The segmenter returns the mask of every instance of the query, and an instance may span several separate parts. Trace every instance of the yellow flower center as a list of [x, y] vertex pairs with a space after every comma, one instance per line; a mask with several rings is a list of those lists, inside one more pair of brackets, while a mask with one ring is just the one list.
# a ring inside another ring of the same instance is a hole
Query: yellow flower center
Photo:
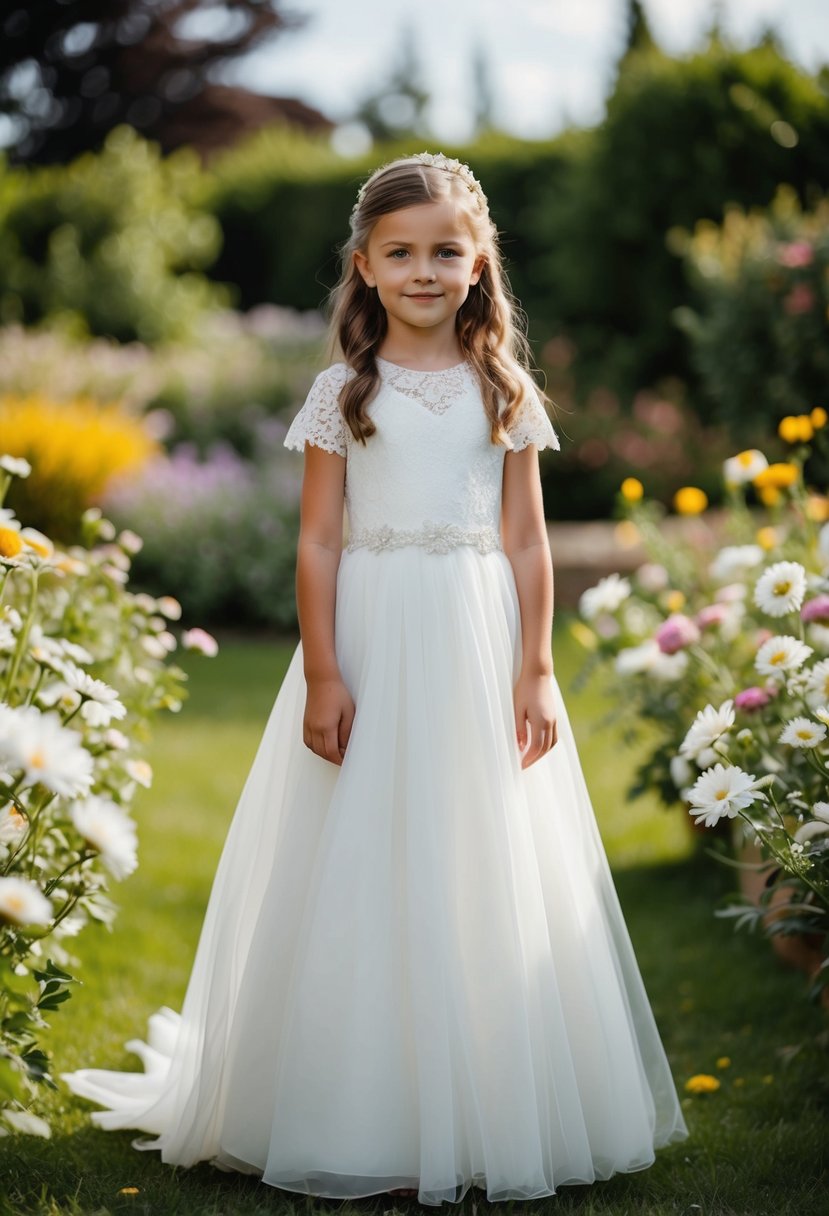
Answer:
[[773, 593], [778, 596], [785, 596], [790, 592], [792, 585], [791, 580], [783, 580], [776, 583], [773, 588]]
[[37, 750], [30, 754], [29, 763], [29, 768], [37, 770], [42, 770], [45, 766], [45, 757], [42, 751], [37, 751]]
[[810, 740], [813, 736], [813, 732], [808, 728], [799, 728], [796, 732], [798, 738], [805, 740]]
[[7, 528], [0, 527], [0, 556], [8, 558], [13, 558], [19, 555], [23, 547], [22, 542], [17, 532]]
[[724, 789], [716, 791], [715, 798], [718, 800], [725, 800], [728, 796], [728, 791]]
[[785, 650], [779, 650], [770, 656], [769, 662], [773, 665], [777, 665], [781, 663], [785, 660], [786, 654]]

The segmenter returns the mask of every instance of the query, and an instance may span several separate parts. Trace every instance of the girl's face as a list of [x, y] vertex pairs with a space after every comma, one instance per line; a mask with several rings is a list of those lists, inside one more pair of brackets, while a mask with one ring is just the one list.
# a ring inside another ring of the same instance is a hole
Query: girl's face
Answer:
[[467, 297], [470, 286], [478, 282], [486, 259], [478, 253], [460, 207], [448, 200], [407, 207], [381, 216], [373, 226], [365, 251], [354, 252], [354, 263], [366, 283], [377, 289], [379, 300], [387, 312], [390, 331], [430, 329], [437, 336], [446, 336], [454, 332], [455, 316]]

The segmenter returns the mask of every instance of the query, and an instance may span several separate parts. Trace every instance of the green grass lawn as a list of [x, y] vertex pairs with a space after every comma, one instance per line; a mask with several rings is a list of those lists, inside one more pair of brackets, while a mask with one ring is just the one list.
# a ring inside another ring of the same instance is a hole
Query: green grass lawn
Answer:
[[[668, 813], [646, 800], [628, 806], [620, 797], [633, 765], [608, 732], [595, 728], [604, 708], [593, 686], [577, 694], [568, 687], [581, 661], [561, 612], [557, 619], [556, 666], [632, 938], [679, 1089], [694, 1072], [717, 1073], [723, 1085], [714, 1095], [682, 1098], [691, 1139], [659, 1153], [652, 1168], [591, 1186], [563, 1187], [555, 1197], [518, 1208], [567, 1212], [761, 1216], [829, 1214], [829, 1096], [826, 1052], [816, 1036], [826, 1029], [826, 1016], [804, 1000], [805, 979], [775, 961], [765, 940], [740, 933], [711, 913], [719, 897], [733, 888], [731, 872], [704, 854], [677, 812]], [[82, 985], [54, 1019], [49, 1045], [57, 1072], [83, 1066], [138, 1067], [122, 1046], [128, 1037], [144, 1037], [147, 1016], [162, 1004], [180, 1007], [219, 850], [293, 643], [228, 639], [214, 661], [187, 657], [192, 696], [183, 713], [160, 724], [151, 753], [156, 782], [138, 805], [142, 863], [135, 874], [112, 890], [121, 910], [113, 933], [91, 927], [77, 943]], [[314, 1209], [382, 1213], [394, 1205], [380, 1198], [352, 1203], [308, 1200], [205, 1165], [186, 1171], [161, 1164], [156, 1153], [137, 1153], [130, 1145], [133, 1133], [108, 1133], [89, 1126], [87, 1105], [61, 1089], [47, 1098], [55, 1134], [50, 1141], [18, 1136], [0, 1141], [0, 1211], [11, 1213], [130, 1213], [210, 1216]], [[472, 1190], [461, 1206], [471, 1214], [490, 1206]], [[417, 1210], [415, 1201], [399, 1200], [396, 1207]], [[717, 1059], [728, 1056], [732, 1064], [718, 1071]]]

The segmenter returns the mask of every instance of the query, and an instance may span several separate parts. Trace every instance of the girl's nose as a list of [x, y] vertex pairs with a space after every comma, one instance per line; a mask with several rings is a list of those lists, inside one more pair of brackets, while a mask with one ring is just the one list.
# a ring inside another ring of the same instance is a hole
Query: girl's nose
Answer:
[[425, 282], [434, 281], [436, 276], [432, 266], [428, 264], [424, 264], [415, 266], [415, 277], [418, 282]]

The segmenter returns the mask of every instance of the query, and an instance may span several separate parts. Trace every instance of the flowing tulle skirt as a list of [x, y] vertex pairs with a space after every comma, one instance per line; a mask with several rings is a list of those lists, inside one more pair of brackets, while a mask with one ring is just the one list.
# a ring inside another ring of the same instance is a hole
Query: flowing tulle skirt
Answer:
[[181, 1015], [164, 1007], [150, 1018], [148, 1041], [127, 1044], [145, 1064], [141, 1073], [86, 1069], [63, 1076], [73, 1090], [108, 1108], [91, 1116], [103, 1128], [138, 1128], [157, 1137], [135, 1145], [160, 1150], [163, 1161], [187, 1165], [201, 1160], [260, 1175], [267, 1184], [316, 1195], [351, 1198], [412, 1185], [424, 1205], [459, 1200], [473, 1183], [494, 1200], [545, 1196], [567, 1183], [587, 1183], [652, 1165], [655, 1150], [688, 1134], [602, 846], [560, 688], [553, 677], [560, 740], [546, 757], [522, 771], [516, 743], [511, 689], [520, 667], [521, 621], [511, 565], [501, 551], [484, 555], [467, 546], [436, 555], [415, 546], [378, 553], [363, 548], [343, 553], [338, 579], [335, 634], [341, 671], [357, 705], [353, 731], [341, 768], [316, 756], [301, 743], [305, 692], [301, 647], [297, 648], [271, 714], [221, 855]]

